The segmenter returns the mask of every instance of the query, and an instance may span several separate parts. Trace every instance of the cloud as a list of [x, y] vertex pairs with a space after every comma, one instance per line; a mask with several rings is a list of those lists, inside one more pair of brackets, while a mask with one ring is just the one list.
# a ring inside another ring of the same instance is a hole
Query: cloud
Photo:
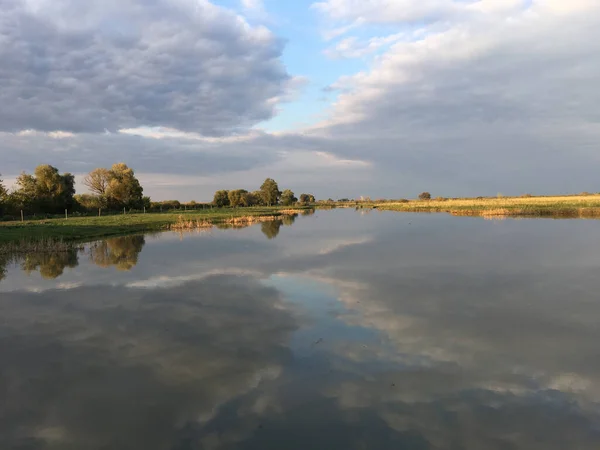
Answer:
[[241, 0], [242, 6], [247, 9], [256, 10], [260, 10], [264, 9], [264, 5], [263, 0]]
[[0, 79], [7, 80], [0, 89], [0, 103], [11, 106], [0, 111], [0, 127], [5, 131], [35, 130], [49, 132], [100, 132], [147, 126], [160, 126], [215, 136], [237, 132], [272, 117], [278, 101], [286, 92], [291, 79], [280, 60], [284, 44], [263, 26], [251, 27], [244, 19], [230, 11], [214, 5], [205, 0], [155, 0], [149, 3], [136, 0], [96, 0], [81, 2], [74, 0], [0, 0]]
[[[304, 131], [306, 135], [328, 137], [330, 146], [327, 150], [341, 158], [367, 154], [379, 173], [377, 195], [389, 195], [396, 179], [396, 190], [417, 194], [416, 185], [434, 186], [449, 195], [463, 195], [534, 192], [577, 192], [590, 188], [593, 182], [590, 167], [599, 167], [594, 143], [600, 137], [597, 80], [600, 75], [600, 63], [596, 56], [600, 51], [600, 7], [596, 1], [562, 2], [491, 1], [465, 2], [433, 1], [425, 2], [332, 0], [314, 5], [325, 18], [351, 24], [358, 19], [365, 25], [333, 45], [327, 52], [333, 56], [356, 57], [389, 47], [370, 61], [367, 69], [341, 78], [330, 86], [339, 92], [326, 120]], [[363, 37], [383, 22], [395, 25], [394, 34]], [[573, 183], [574, 172], [578, 181]]]

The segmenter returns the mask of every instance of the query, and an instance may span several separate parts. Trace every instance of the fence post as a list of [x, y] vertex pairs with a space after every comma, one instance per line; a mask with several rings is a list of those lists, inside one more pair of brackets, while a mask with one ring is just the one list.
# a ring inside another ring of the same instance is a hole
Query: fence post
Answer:
[[124, 216], [126, 213], [126, 209], [124, 206], [123, 211]]
[[21, 210], [21, 221], [24, 222], [24, 217], [23, 210]]
[[66, 208], [65, 211], [65, 219], [68, 219], [68, 213]]
[[146, 214], [146, 208], [144, 205], [143, 211], [144, 209], [144, 214]]

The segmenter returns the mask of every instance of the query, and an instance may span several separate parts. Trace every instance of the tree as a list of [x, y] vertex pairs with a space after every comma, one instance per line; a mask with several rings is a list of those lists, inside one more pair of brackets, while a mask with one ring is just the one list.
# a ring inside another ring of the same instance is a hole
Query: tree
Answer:
[[306, 193], [300, 195], [300, 202], [304, 204], [306, 204], [315, 203], [315, 199], [314, 195], [310, 194], [304, 194]]
[[109, 170], [104, 168], [97, 168], [84, 177], [83, 184], [88, 187], [91, 192], [101, 197], [105, 197], [109, 186], [110, 180], [111, 175]]
[[281, 195], [281, 201], [282, 205], [287, 206], [288, 206], [292, 205], [298, 201], [294, 194], [291, 190], [287, 189], [286, 188]]
[[247, 191], [242, 189], [232, 190], [228, 192], [229, 205], [232, 207], [246, 206], [246, 197]]
[[430, 200], [431, 198], [431, 194], [428, 192], [423, 192], [417, 197], [421, 200]]
[[213, 203], [216, 207], [224, 207], [229, 206], [230, 202], [228, 194], [229, 192], [226, 190], [220, 190], [215, 192], [214, 196]]
[[1, 177], [1, 173], [0, 176], [0, 201], [4, 200], [7, 197], [8, 193], [7, 189], [6, 188], [3, 183], [4, 183]]
[[265, 205], [268, 206], [277, 205], [281, 195], [281, 193], [275, 180], [267, 178], [261, 186], [260, 190], [262, 199]]
[[249, 207], [250, 206], [264, 206], [265, 204], [262, 197], [262, 192], [259, 190], [253, 192], [248, 194]]
[[109, 177], [109, 182], [106, 191], [106, 196], [110, 207], [118, 207], [119, 209], [124, 207], [133, 208], [141, 208], [143, 205], [143, 189], [133, 170], [123, 163], [117, 163], [112, 166]]
[[6, 205], [8, 201], [8, 191], [4, 185], [0, 173], [0, 216], [4, 214], [4, 210], [6, 209]]
[[79, 194], [74, 196], [75, 203], [78, 205], [78, 209], [88, 210], [96, 210], [100, 208], [104, 207], [101, 197], [97, 195], [83, 194]]
[[23, 173], [17, 178], [17, 183], [18, 189], [13, 193], [12, 198], [15, 204], [18, 208], [31, 210], [36, 212], [53, 213], [57, 213], [62, 212], [66, 209], [71, 209], [75, 203], [74, 201], [75, 187], [75, 179], [73, 175], [69, 173], [62, 174], [61, 176], [57, 168], [49, 165], [41, 165], [35, 168], [35, 175]]

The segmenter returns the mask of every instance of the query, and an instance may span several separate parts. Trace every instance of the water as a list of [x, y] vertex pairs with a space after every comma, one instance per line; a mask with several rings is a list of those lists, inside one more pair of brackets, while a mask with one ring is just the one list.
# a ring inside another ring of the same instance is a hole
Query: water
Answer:
[[7, 262], [0, 288], [0, 449], [115, 449], [119, 450], [258, 449], [419, 449], [535, 450], [600, 449], [600, 225], [596, 220], [511, 220], [491, 222], [476, 218], [338, 210], [237, 230], [113, 238], [72, 254], [32, 256], [25, 261]]

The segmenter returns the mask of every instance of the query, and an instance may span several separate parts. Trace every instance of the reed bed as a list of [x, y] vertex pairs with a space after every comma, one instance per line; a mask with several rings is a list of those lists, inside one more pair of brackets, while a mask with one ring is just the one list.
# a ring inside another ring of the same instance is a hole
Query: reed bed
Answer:
[[569, 218], [600, 218], [600, 195], [583, 195], [579, 196], [527, 197], [460, 199], [447, 199], [424, 201], [416, 201], [374, 204], [373, 207], [382, 210], [388, 210], [412, 212], [445, 212], [457, 216], [508, 217], [546, 217]]
[[[255, 224], [260, 223], [277, 220], [282, 216], [278, 215], [246, 216], [234, 216], [217, 220], [201, 219], [203, 220], [193, 219], [187, 219], [182, 215], [180, 215], [176, 223], [170, 225], [170, 229], [175, 231], [203, 229], [211, 229], [216, 226], [222, 227], [223, 226], [234, 228], [241, 228]], [[283, 216], [288, 214], [281, 212]]]

